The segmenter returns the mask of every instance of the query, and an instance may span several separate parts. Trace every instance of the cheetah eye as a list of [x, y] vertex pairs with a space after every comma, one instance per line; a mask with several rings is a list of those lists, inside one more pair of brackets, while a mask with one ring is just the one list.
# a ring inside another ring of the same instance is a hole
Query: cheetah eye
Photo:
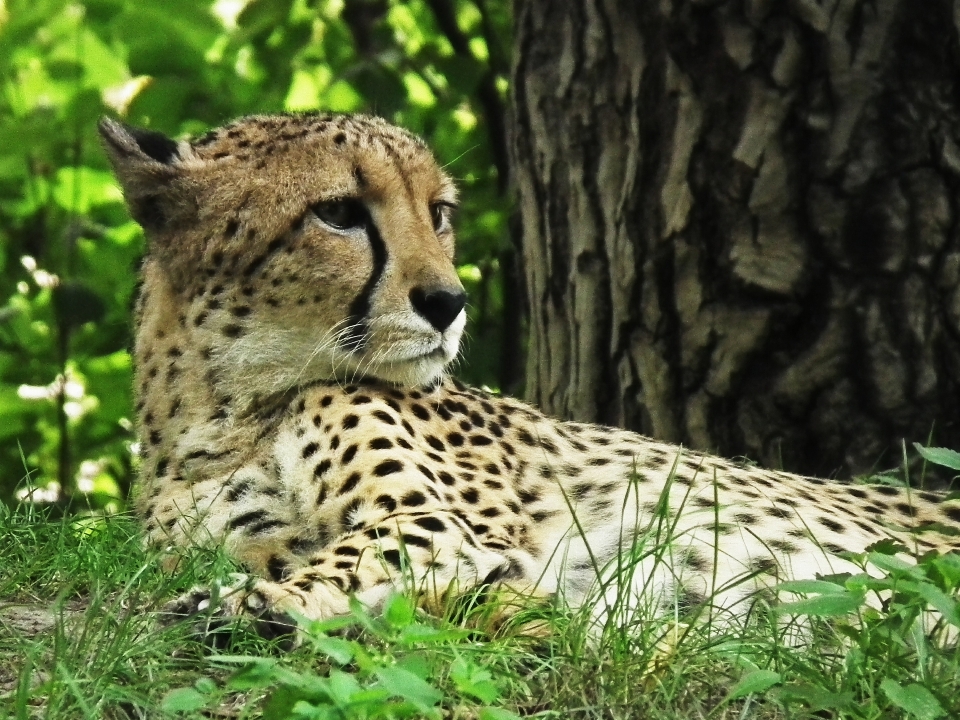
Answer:
[[446, 202], [438, 202], [430, 205], [431, 218], [435, 232], [439, 233], [449, 229], [450, 219], [454, 206]]
[[359, 200], [348, 198], [342, 198], [318, 203], [312, 207], [313, 212], [321, 221], [337, 230], [349, 230], [362, 227], [366, 224], [367, 216], [365, 207]]

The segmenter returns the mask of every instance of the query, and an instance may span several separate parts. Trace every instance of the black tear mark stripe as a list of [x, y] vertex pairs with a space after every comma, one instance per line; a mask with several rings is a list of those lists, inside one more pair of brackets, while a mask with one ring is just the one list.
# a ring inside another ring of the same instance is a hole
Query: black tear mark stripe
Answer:
[[366, 318], [369, 312], [372, 293], [383, 275], [388, 256], [387, 249], [379, 230], [369, 213], [368, 209], [364, 206], [365, 219], [364, 224], [373, 255], [373, 265], [370, 276], [360, 293], [354, 298], [349, 307], [349, 330], [343, 341], [346, 348], [351, 351], [356, 352], [362, 348], [366, 338], [367, 329]]

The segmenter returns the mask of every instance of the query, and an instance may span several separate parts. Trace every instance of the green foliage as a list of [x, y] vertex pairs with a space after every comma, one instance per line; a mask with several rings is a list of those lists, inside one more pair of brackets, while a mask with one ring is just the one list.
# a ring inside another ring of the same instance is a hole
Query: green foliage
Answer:
[[109, 113], [172, 135], [197, 134], [242, 114], [315, 109], [376, 112], [425, 136], [461, 186], [460, 273], [471, 294], [471, 336], [461, 374], [474, 382], [499, 385], [496, 371], [504, 338], [515, 352], [518, 340], [503, 336], [503, 289], [499, 267], [509, 247], [502, 187], [506, 176], [503, 102], [509, 22], [506, 0], [124, 0], [12, 0], [0, 4], [0, 329], [0, 500], [11, 498], [15, 487], [60, 490], [34, 493], [96, 510], [120, 508], [134, 470], [129, 329], [138, 260], [144, 249], [141, 231], [128, 217], [95, 133], [97, 117]]
[[939, 466], [956, 471], [960, 471], [960, 453], [951, 449], [939, 447], [924, 447], [915, 442], [914, 447], [924, 460]]
[[[351, 616], [327, 621], [302, 621], [300, 630], [306, 644], [327, 666], [323, 672], [292, 669], [289, 663], [267, 657], [214, 655], [208, 659], [216, 666], [240, 667], [221, 686], [209, 678], [200, 678], [191, 686], [172, 689], [163, 699], [162, 708], [169, 713], [189, 713], [220, 706], [231, 693], [255, 691], [266, 694], [261, 713], [266, 717], [282, 720], [299, 718], [350, 719], [418, 717], [441, 719], [441, 706], [453, 707], [490, 720], [512, 720], [517, 716], [501, 708], [488, 707], [501, 699], [503, 682], [476, 660], [477, 649], [467, 633], [453, 629], [444, 630], [418, 620], [412, 600], [396, 594], [387, 601], [382, 617], [373, 617], [356, 602]], [[342, 632], [363, 630], [364, 642], [342, 637]]]
[[908, 548], [884, 540], [862, 554], [848, 557], [865, 569], [862, 574], [825, 577], [818, 580], [784, 582], [777, 587], [780, 597], [801, 595], [802, 599], [779, 603], [774, 609], [776, 614], [800, 622], [801, 632], [831, 660], [818, 668], [800, 653], [781, 661], [778, 670], [759, 669], [749, 672], [731, 692], [731, 699], [750, 692], [763, 693], [787, 708], [800, 707], [816, 713], [827, 711], [834, 717], [871, 718], [901, 711], [918, 718], [955, 717], [960, 711], [956, 696], [960, 679], [950, 645], [955, 641], [960, 624], [960, 555], [931, 552], [918, 558], [916, 563], [902, 559]]
[[[523, 638], [501, 630], [494, 638], [479, 631], [458, 601], [455, 622], [421, 615], [404, 596], [390, 600], [379, 617], [357, 607], [349, 617], [302, 625], [304, 642], [293, 650], [260, 638], [241, 622], [234, 627], [223, 655], [210, 655], [188, 623], [161, 626], [155, 611], [166, 601], [198, 583], [226, 576], [233, 567], [223, 553], [195, 549], [182, 560], [175, 578], [159, 572], [159, 553], [142, 548], [136, 523], [122, 515], [103, 519], [53, 518], [48, 509], [24, 505], [0, 513], [0, 718], [250, 718], [434, 716], [507, 720], [517, 717], [616, 717], [661, 720], [825, 717], [864, 720], [960, 717], [960, 661], [955, 648], [960, 559], [930, 554], [912, 566], [893, 544], [874, 547], [858, 560], [871, 565], [871, 575], [830, 576], [780, 587], [782, 602], [837, 595], [857, 598], [859, 606], [847, 613], [764, 612], [766, 600], [759, 597], [751, 618], [742, 623], [724, 614], [663, 617], [661, 605], [641, 606], [622, 625], [610, 624], [598, 635], [589, 613], [548, 606], [536, 612], [552, 631], [547, 637]], [[942, 621], [924, 614], [933, 608], [944, 612]]]

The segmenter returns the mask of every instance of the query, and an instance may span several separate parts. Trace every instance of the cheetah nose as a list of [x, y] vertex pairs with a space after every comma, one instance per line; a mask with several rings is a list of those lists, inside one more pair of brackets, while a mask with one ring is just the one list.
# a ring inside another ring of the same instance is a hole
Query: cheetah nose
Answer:
[[418, 287], [411, 290], [409, 295], [410, 301], [417, 312], [428, 321], [436, 330], [443, 332], [453, 322], [465, 305], [467, 295], [461, 290], [434, 289], [428, 290]]

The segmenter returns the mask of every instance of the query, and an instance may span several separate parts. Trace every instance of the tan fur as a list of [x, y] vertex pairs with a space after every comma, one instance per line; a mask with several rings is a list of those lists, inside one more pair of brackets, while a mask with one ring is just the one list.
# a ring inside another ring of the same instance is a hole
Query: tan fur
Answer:
[[[433, 288], [453, 297], [461, 290], [452, 261], [453, 240], [445, 208], [455, 202], [454, 188], [420, 140], [378, 119], [362, 116], [287, 115], [245, 118], [192, 144], [138, 138], [133, 130], [105, 120], [101, 130], [134, 215], [147, 225], [151, 253], [144, 264], [136, 343], [138, 409], [144, 450], [138, 504], [150, 542], [177, 547], [221, 542], [261, 580], [224, 601], [228, 613], [296, 612], [318, 618], [345, 612], [350, 592], [374, 607], [394, 588], [414, 582], [427, 598], [491, 582], [562, 597], [569, 604], [597, 603], [598, 576], [613, 580], [602, 594], [658, 603], [663, 609], [706, 601], [723, 608], [740, 608], [758, 591], [786, 578], [859, 570], [836, 553], [857, 551], [890, 536], [915, 549], [957, 550], [958, 539], [922, 527], [938, 523], [960, 527], [960, 505], [934, 493], [836, 483], [748, 467], [679, 449], [623, 430], [551, 420], [526, 405], [443, 380], [443, 370], [456, 354], [465, 316], [455, 303], [438, 330], [415, 305], [414, 293]], [[366, 224], [343, 232], [321, 219], [332, 200], [365, 209]], [[615, 578], [625, 556], [632, 555], [633, 573]], [[362, 319], [350, 315], [368, 290]], [[342, 332], [353, 323], [363, 331], [351, 340]], [[377, 235], [383, 240], [378, 272]]]

